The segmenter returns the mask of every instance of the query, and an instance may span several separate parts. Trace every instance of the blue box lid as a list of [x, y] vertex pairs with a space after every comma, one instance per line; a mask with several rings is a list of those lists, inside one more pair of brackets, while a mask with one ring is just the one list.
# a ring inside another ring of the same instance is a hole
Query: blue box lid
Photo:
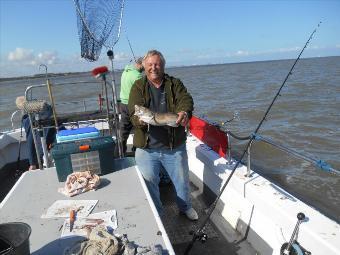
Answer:
[[67, 136], [72, 135], [83, 134], [97, 132], [99, 133], [99, 130], [97, 128], [93, 127], [83, 127], [85, 128], [81, 128], [66, 130], [62, 130], [58, 132], [58, 136]]

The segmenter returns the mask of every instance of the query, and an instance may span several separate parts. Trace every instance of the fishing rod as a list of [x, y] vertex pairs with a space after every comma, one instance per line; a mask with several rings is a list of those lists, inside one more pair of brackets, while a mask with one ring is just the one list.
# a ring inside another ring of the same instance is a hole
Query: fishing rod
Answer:
[[128, 36], [126, 36], [126, 38], [127, 40], [131, 51], [135, 62], [137, 61], [133, 50], [129, 39], [128, 40]]
[[207, 240], [207, 234], [203, 232], [206, 225], [220, 198], [228, 184], [239, 164], [240, 164], [248, 149], [248, 148], [256, 137], [258, 132], [270, 111], [286, 82], [292, 73], [295, 66], [299, 60], [302, 54], [311, 40], [313, 36], [316, 32], [318, 27], [320, 27], [321, 23], [320, 21], [317, 26], [311, 34], [295, 61], [279, 89], [273, 99], [266, 111], [262, 119], [252, 134], [250, 139], [247, 144], [240, 158], [236, 163], [231, 172], [229, 176], [218, 195], [213, 203], [209, 208], [206, 216], [197, 229], [197, 230], [192, 233], [193, 236], [191, 241], [188, 245], [183, 255], [188, 255], [194, 244], [196, 240], [200, 240], [203, 242]]

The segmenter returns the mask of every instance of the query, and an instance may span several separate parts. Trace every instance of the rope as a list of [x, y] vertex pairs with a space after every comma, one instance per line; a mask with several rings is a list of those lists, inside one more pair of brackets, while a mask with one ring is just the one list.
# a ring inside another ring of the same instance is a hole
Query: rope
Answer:
[[277, 144], [273, 141], [260, 135], [254, 133], [251, 135], [254, 141], [261, 141], [271, 145], [280, 149], [281, 150], [286, 152], [298, 158], [300, 158], [311, 163], [322, 170], [331, 173], [335, 174], [340, 175], [340, 171], [333, 168], [326, 162], [325, 161], [320, 159], [318, 160], [314, 158], [304, 155], [294, 150], [289, 148], [282, 145]]

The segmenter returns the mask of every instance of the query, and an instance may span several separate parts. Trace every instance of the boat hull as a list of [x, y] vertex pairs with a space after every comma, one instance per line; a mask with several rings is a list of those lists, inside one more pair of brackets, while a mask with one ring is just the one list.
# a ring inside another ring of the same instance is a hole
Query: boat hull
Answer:
[[[314, 254], [340, 254], [339, 224], [323, 215], [316, 209], [311, 207], [262, 176], [252, 171], [250, 176], [246, 178], [247, 169], [244, 165], [240, 165], [219, 200], [211, 218], [214, 223], [230, 242], [237, 242], [239, 246], [238, 254], [252, 254], [255, 250], [261, 254], [279, 254], [283, 244], [289, 241], [297, 221], [297, 214], [301, 212], [306, 215], [306, 221], [302, 222], [298, 236], [298, 242], [307, 250]], [[194, 194], [208, 197], [209, 203], [213, 202], [234, 167], [235, 161], [228, 161], [217, 152], [213, 150], [193, 135], [189, 135], [187, 141], [188, 160], [190, 171], [190, 181], [199, 188]], [[9, 134], [0, 138], [2, 166], [16, 161], [19, 141]], [[25, 158], [25, 144], [21, 151], [22, 158]], [[249, 249], [250, 244], [254, 250]], [[131, 136], [128, 141], [132, 141]]]
[[[261, 254], [279, 254], [283, 244], [289, 241], [297, 221], [297, 214], [302, 211], [306, 216], [306, 221], [301, 223], [297, 241], [307, 250], [314, 254], [340, 254], [340, 225], [306, 204], [260, 175], [252, 171], [250, 177], [246, 177], [247, 168], [242, 165], [237, 168], [235, 173], [219, 200], [212, 216], [212, 220], [229, 241], [240, 242], [247, 240], [255, 250]], [[189, 136], [187, 143], [187, 148], [192, 182], [204, 193], [207, 188], [217, 195], [233, 169], [235, 161], [231, 164], [194, 136]], [[231, 230], [236, 230], [236, 234], [231, 234]]]

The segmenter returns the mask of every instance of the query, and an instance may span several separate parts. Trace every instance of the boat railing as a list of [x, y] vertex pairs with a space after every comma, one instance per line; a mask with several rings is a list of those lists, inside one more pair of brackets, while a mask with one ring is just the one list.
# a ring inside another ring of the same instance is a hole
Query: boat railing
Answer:
[[17, 110], [13, 112], [11, 116], [11, 124], [12, 130], [15, 130], [14, 117], [18, 114], [20, 114], [20, 120], [22, 116], [22, 111], [21, 110]]
[[[55, 106], [60, 106], [77, 105], [77, 106], [81, 105], [83, 112], [87, 112], [88, 108], [91, 103], [98, 102], [98, 99], [85, 99], [87, 100], [67, 101], [59, 102], [55, 103]], [[92, 84], [99, 83], [96, 81], [69, 81], [65, 82], [51, 83], [52, 88], [53, 87], [66, 86], [81, 85], [88, 84]], [[39, 88], [46, 87], [46, 83], [41, 83], [43, 84], [37, 84], [28, 86], [25, 91], [25, 96], [27, 101], [30, 101], [33, 97], [33, 90]], [[108, 123], [109, 123], [112, 116], [108, 113], [107, 112], [106, 121]], [[104, 118], [99, 118], [100, 122], [102, 122]], [[74, 125], [75, 121], [69, 121], [73, 123]], [[108, 109], [108, 111], [112, 110], [113, 109]], [[79, 121], [83, 121], [85, 120], [81, 120]]]
[[[231, 149], [231, 141], [230, 137], [232, 137], [238, 140], [250, 140], [251, 136], [244, 137], [238, 136], [234, 134], [228, 130], [225, 132], [227, 136], [228, 145], [227, 152], [228, 150], [227, 156], [228, 164], [232, 164]], [[248, 168], [250, 169], [250, 153], [248, 153], [248, 160], [249, 164]]]
[[[82, 102], [84, 111], [71, 112], [66, 116], [63, 114], [57, 114], [56, 105], [61, 105], [61, 103], [55, 105], [55, 97], [53, 94], [53, 88], [64, 86], [69, 86], [89, 84], [95, 84], [95, 81], [70, 81], [55, 83], [52, 84], [49, 79], [46, 79], [46, 83], [33, 85], [28, 86], [25, 91], [25, 98], [27, 102], [28, 114], [32, 132], [39, 131], [41, 142], [43, 150], [44, 162], [47, 162], [47, 167], [49, 167], [48, 153], [45, 139], [42, 134], [45, 127], [55, 127], [58, 133], [60, 124], [69, 125], [69, 122], [75, 123], [79, 121], [82, 121], [90, 119], [100, 119], [101, 123], [103, 120], [103, 116], [106, 120], [106, 122], [112, 136], [112, 120], [118, 117], [111, 114], [112, 110], [110, 107], [110, 102], [108, 98], [107, 88], [105, 82], [105, 95], [99, 97], [99, 111], [93, 112], [86, 112], [86, 101], [84, 100], [77, 101], [77, 103]], [[40, 95], [41, 91], [33, 94], [33, 90], [45, 87], [48, 91], [49, 100], [51, 104], [54, 123], [49, 120], [45, 123], [39, 116], [41, 111], [43, 111], [43, 104], [39, 105], [39, 100], [43, 102], [45, 100], [41, 100], [41, 97], [46, 97], [46, 94]], [[37, 144], [36, 135], [33, 135], [33, 137], [36, 153], [39, 154], [39, 149]], [[44, 168], [39, 157], [38, 158], [39, 169]], [[104, 101], [106, 105], [106, 109], [100, 107]], [[75, 104], [76, 102], [69, 101], [65, 104]], [[33, 95], [36, 97], [40, 97], [40, 99], [33, 99]], [[38, 113], [33, 120], [33, 114], [35, 114]], [[73, 110], [75, 107], [68, 107]], [[79, 127], [79, 123], [75, 125]], [[103, 114], [107, 115], [104, 117]]]
[[333, 174], [340, 175], [340, 171], [336, 169], [335, 169], [329, 164], [323, 160], [308, 156], [301, 153], [293, 149], [287, 147], [283, 145], [277, 143], [271, 139], [262, 136], [257, 134], [253, 134], [249, 136], [243, 137], [238, 136], [234, 134], [231, 131], [227, 130], [223, 132], [225, 132], [228, 138], [228, 158], [227, 158], [229, 165], [231, 162], [230, 137], [230, 136], [238, 140], [250, 140], [252, 137], [253, 139], [250, 145], [247, 150], [247, 171], [246, 175], [248, 178], [251, 174], [250, 166], [251, 160], [251, 148], [255, 140], [255, 143], [256, 141], [263, 142], [281, 150], [295, 157], [306, 161], [311, 163], [322, 170]]

